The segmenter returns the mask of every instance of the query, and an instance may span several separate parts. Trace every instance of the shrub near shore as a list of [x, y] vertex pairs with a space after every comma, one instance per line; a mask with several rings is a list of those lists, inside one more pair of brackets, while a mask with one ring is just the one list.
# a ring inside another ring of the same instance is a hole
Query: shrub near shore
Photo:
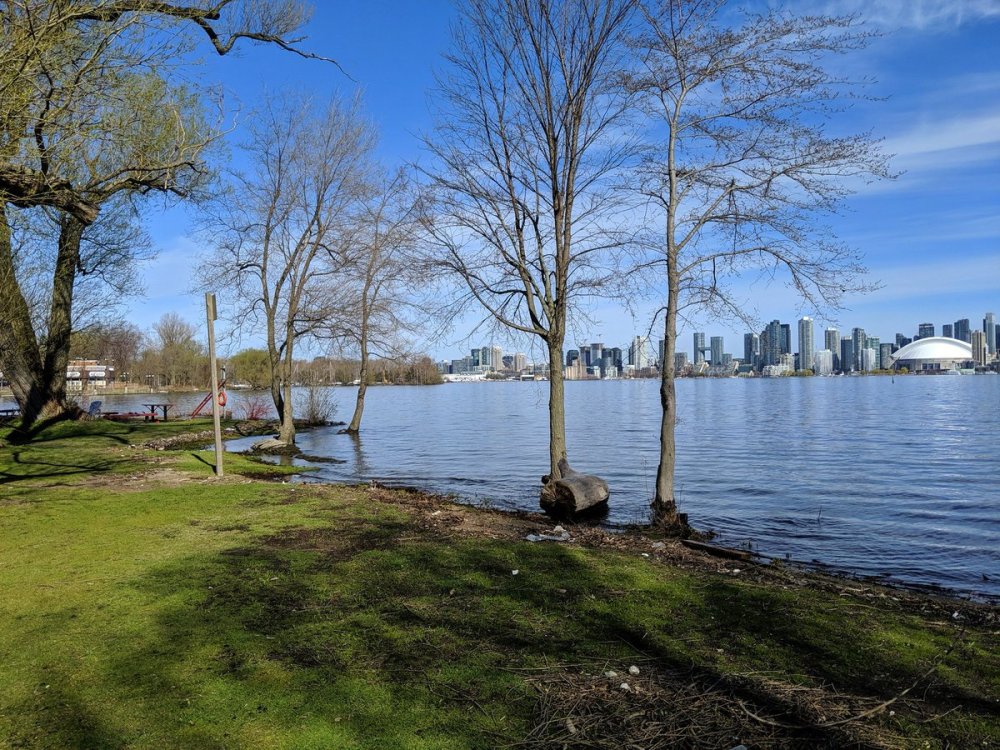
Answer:
[[0, 448], [0, 591], [0, 738], [11, 747], [493, 747], [521, 742], [520, 746], [655, 747], [994, 747], [1000, 745], [1000, 623], [994, 608], [779, 568], [707, 557], [665, 540], [570, 526], [573, 543], [531, 543], [524, 536], [548, 528], [544, 518], [479, 510], [422, 494], [382, 489], [273, 482], [288, 470], [231, 455], [224, 482], [212, 478], [210, 452], [145, 449], [143, 443], [205, 429], [210, 422], [124, 425], [95, 421], [55, 426], [30, 445]]

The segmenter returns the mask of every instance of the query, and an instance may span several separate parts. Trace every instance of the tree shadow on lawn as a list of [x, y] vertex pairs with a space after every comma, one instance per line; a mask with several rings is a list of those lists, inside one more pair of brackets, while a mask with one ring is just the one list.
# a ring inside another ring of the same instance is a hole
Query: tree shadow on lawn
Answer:
[[[401, 519], [348, 519], [334, 528], [292, 529], [222, 553], [190, 557], [155, 570], [134, 583], [156, 610], [155, 625], [133, 642], [118, 644], [105, 674], [108, 689], [129, 688], [132, 710], [150, 743], [196, 731], [201, 744], [251, 742], [255, 732], [278, 732], [291, 747], [317, 736], [340, 747], [492, 747], [521, 739], [539, 723], [539, 694], [530, 676], [545, 673], [588, 674], [600, 682], [604, 671], [642, 662], [645, 674], [726, 694], [723, 714], [692, 714], [683, 720], [704, 723], [687, 747], [718, 747], [719, 732], [776, 747], [877, 747], [848, 726], [804, 730], [769, 727], [752, 721], [740, 706], [794, 725], [815, 720], [785, 694], [771, 691], [763, 681], [734, 680], [717, 655], [718, 647], [747, 661], [738, 670], [787, 670], [867, 696], [887, 698], [926, 668], [924, 663], [899, 664], [873, 623], [845, 625], [839, 616], [813, 622], [814, 611], [789, 606], [789, 596], [779, 591], [702, 578], [623, 555], [585, 552], [565, 545], [519, 544], [467, 538], [444, 540]], [[73, 701], [55, 715], [24, 705], [25, 720], [73, 726]], [[855, 648], [863, 662], [844, 656]], [[660, 719], [674, 710], [663, 704]]]

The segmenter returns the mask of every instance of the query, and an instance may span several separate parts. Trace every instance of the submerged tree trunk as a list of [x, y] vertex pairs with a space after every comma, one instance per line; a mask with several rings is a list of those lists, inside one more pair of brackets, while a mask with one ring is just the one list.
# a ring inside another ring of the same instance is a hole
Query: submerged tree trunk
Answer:
[[549, 340], [549, 384], [550, 476], [554, 479], [559, 479], [561, 475], [559, 462], [567, 458], [565, 426], [564, 375], [562, 364], [561, 337], [552, 336]]
[[355, 407], [349, 426], [343, 431], [350, 434], [356, 434], [359, 432], [365, 403], [369, 365], [369, 356], [366, 338], [363, 330], [360, 351], [360, 377]]
[[606, 503], [609, 497], [609, 488], [605, 480], [595, 476], [583, 474], [572, 469], [564, 458], [559, 460], [560, 478], [542, 477], [543, 487], [541, 495], [541, 504], [546, 510], [555, 514], [573, 515], [592, 510]]
[[657, 471], [655, 496], [652, 503], [654, 523], [666, 528], [677, 528], [684, 525], [682, 518], [678, 515], [674, 489], [676, 462], [675, 437], [676, 421], [675, 360], [679, 286], [677, 282], [675, 263], [668, 259], [668, 300], [664, 326], [664, 342], [661, 369], [660, 399], [661, 405], [660, 450], [660, 460]]

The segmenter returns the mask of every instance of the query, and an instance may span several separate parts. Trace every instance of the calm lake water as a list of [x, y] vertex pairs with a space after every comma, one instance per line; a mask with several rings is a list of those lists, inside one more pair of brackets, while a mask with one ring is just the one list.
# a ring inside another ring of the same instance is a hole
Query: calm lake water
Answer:
[[[821, 563], [835, 569], [1000, 596], [1000, 376], [896, 377], [741, 379], [692, 379], [678, 381], [678, 501], [695, 527], [714, 530], [724, 544], [749, 546], [766, 556]], [[317, 478], [332, 481], [378, 480], [386, 483], [410, 485], [500, 507], [536, 510], [540, 475], [547, 472], [547, 383], [452, 383], [434, 387], [386, 387], [369, 389], [361, 437], [354, 439], [330, 427], [301, 433], [298, 442], [306, 453], [337, 458], [344, 463], [318, 465]], [[659, 409], [656, 380], [568, 382], [566, 386], [569, 459], [575, 468], [607, 478], [612, 491], [608, 524], [646, 521], [656, 473]], [[349, 419], [353, 406], [354, 388], [336, 388], [337, 419]], [[145, 400], [137, 397], [106, 397], [105, 409]], [[169, 397], [183, 411], [192, 409], [199, 397]], [[231, 394], [230, 403], [238, 415], [240, 394]], [[233, 441], [230, 449], [242, 449], [248, 441]]]

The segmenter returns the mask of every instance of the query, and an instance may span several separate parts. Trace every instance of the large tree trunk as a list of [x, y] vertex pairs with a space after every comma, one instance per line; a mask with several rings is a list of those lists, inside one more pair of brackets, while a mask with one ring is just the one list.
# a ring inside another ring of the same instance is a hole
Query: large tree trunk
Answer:
[[50, 402], [58, 407], [66, 404], [66, 374], [68, 365], [71, 340], [73, 295], [77, 270], [80, 259], [80, 249], [84, 225], [76, 218], [67, 215], [61, 222], [57, 259], [53, 280], [52, 294], [44, 356], [44, 379], [48, 385]]
[[565, 426], [564, 377], [562, 365], [562, 337], [553, 336], [550, 331], [549, 348], [549, 387], [550, 475], [554, 480], [561, 477], [559, 462], [567, 458]]
[[280, 387], [282, 408], [279, 412], [280, 427], [278, 439], [287, 445], [295, 445], [295, 431], [292, 392], [293, 366], [293, 347], [290, 338], [282, 362]]
[[360, 379], [354, 412], [350, 423], [345, 432], [351, 434], [355, 434], [359, 432], [365, 401], [367, 387], [368, 367], [368, 360], [369, 358], [366, 338], [363, 331], [361, 343]]

